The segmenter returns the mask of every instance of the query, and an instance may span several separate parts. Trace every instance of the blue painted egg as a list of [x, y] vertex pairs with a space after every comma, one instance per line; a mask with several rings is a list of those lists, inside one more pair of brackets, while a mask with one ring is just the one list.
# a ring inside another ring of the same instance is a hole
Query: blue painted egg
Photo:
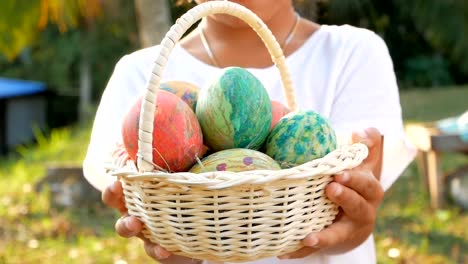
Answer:
[[324, 156], [330, 152], [336, 149], [337, 143], [336, 135], [334, 130], [326, 119], [314, 111], [297, 111], [290, 113], [279, 120], [270, 133], [266, 141], [266, 154], [270, 156], [281, 164], [283, 168], [293, 167]]

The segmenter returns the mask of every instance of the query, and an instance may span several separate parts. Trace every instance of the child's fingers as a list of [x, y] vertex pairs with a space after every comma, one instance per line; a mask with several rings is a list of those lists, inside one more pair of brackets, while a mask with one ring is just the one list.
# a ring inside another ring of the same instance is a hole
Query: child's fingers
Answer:
[[384, 195], [383, 190], [379, 182], [369, 170], [360, 168], [356, 168], [354, 169], [335, 176], [335, 182], [339, 183], [354, 190], [367, 200], [380, 202]]
[[146, 253], [151, 257], [157, 260], [168, 258], [171, 254], [162, 247], [156, 244], [152, 243], [148, 241], [145, 241], [144, 246]]
[[101, 197], [103, 202], [108, 206], [114, 208], [118, 210], [123, 214], [127, 211], [124, 200], [123, 195], [123, 191], [121, 183], [118, 181], [116, 181], [110, 185], [102, 192]]
[[118, 220], [115, 225], [115, 229], [120, 236], [125, 237], [132, 237], [137, 235], [141, 232], [142, 228], [142, 223], [135, 217], [127, 215], [123, 216], [119, 219]]
[[366, 130], [358, 132], [354, 132], [352, 136], [355, 143], [359, 142], [364, 144], [368, 147], [369, 151], [369, 155], [364, 161], [361, 166], [364, 166], [372, 170], [374, 174], [378, 178], [380, 178], [380, 172], [382, 164], [383, 152], [383, 137], [379, 131], [375, 128], [367, 128]]

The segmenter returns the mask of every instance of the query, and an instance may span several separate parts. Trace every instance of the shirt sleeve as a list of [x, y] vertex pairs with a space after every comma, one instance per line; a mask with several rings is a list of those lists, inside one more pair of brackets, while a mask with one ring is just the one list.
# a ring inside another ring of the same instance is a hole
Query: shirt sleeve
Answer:
[[350, 55], [344, 59], [342, 70], [338, 79], [332, 109], [330, 116], [330, 121], [335, 128], [338, 135], [347, 135], [348, 139], [352, 131], [358, 131], [370, 127], [376, 127], [384, 136], [384, 147], [383, 166], [381, 176], [381, 183], [384, 189], [388, 189], [414, 158], [416, 151], [406, 138], [404, 131], [398, 87], [391, 58], [386, 45], [382, 39], [374, 33], [367, 30], [358, 35], [358, 40], [353, 43], [347, 43]]
[[106, 173], [105, 166], [106, 162], [110, 161], [111, 154], [116, 148], [117, 144], [122, 142], [121, 127], [124, 116], [146, 82], [144, 75], [139, 69], [131, 56], [127, 55], [122, 58], [116, 65], [113, 72], [103, 93], [94, 120], [89, 143], [83, 166], [84, 175], [88, 182], [96, 188], [101, 191], [116, 179], [114, 177]]

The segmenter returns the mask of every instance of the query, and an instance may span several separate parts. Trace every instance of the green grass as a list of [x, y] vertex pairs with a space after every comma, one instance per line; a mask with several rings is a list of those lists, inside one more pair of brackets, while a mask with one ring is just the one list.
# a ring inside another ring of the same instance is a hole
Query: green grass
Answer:
[[36, 192], [35, 187], [36, 183], [45, 176], [47, 166], [64, 165], [80, 165], [85, 153], [85, 148], [89, 139], [89, 127], [79, 127], [77, 128], [66, 128], [55, 130], [47, 137], [37, 133], [37, 144], [18, 149], [19, 156], [9, 157], [0, 161], [0, 264], [67, 263], [126, 263], [121, 261], [125, 260], [129, 263], [141, 263], [151, 259], [144, 254], [141, 242], [136, 239], [126, 239], [118, 237], [113, 230], [114, 221], [118, 216], [114, 211], [103, 206], [100, 201], [71, 210], [66, 210], [52, 207], [48, 191]]
[[[117, 236], [113, 229], [113, 224], [118, 215], [113, 211], [103, 206], [100, 201], [72, 210], [65, 210], [52, 207], [48, 192], [35, 192], [35, 185], [46, 173], [47, 165], [66, 164], [80, 165], [84, 157], [85, 148], [89, 139], [89, 127], [75, 127], [55, 130], [48, 136], [37, 134], [37, 144], [20, 148], [17, 155], [0, 160], [0, 264], [71, 263], [132, 263], [151, 262], [144, 252], [141, 242], [137, 239], [124, 239]], [[432, 263], [449, 264], [468, 263], [468, 228], [468, 216], [455, 205], [450, 204], [442, 210], [432, 211], [429, 207], [429, 198], [416, 167], [413, 163], [386, 194], [384, 201], [379, 210], [379, 215], [375, 234], [379, 264], [402, 263]], [[461, 113], [467, 110], [468, 86], [444, 89], [403, 92], [401, 99], [405, 120], [410, 121], [431, 121]], [[449, 171], [459, 165], [468, 163], [467, 157], [453, 154], [445, 156], [443, 160], [443, 169]]]
[[[378, 221], [376, 227], [377, 246], [379, 263], [438, 263], [442, 264], [457, 263], [466, 263], [468, 246], [468, 231], [466, 227], [468, 223], [468, 216], [452, 203], [442, 210], [429, 210], [429, 197], [424, 187], [422, 177], [418, 174], [415, 166], [411, 165], [405, 173], [386, 194], [384, 201], [380, 208]], [[389, 252], [392, 248], [400, 250], [400, 257], [396, 260], [389, 257]]]
[[414, 90], [406, 91], [401, 94], [401, 102], [403, 109], [403, 116], [406, 121], [433, 121], [452, 116], [457, 116], [468, 110], [468, 86], [462, 86], [460, 87], [454, 87], [440, 88], [429, 90]]

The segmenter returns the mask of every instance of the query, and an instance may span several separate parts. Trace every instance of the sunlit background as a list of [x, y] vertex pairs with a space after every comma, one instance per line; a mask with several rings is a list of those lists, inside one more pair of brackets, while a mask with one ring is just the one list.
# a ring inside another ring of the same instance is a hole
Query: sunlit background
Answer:
[[[101, 205], [99, 193], [90, 187], [82, 177], [81, 165], [89, 138], [91, 123], [101, 95], [116, 62], [124, 55], [143, 47], [157, 44], [177, 18], [194, 4], [177, 5], [176, 1], [162, 0], [66, 0], [1, 0], [0, 8], [0, 263], [112, 263], [117, 264], [149, 262], [140, 240], [119, 238], [113, 229], [117, 213]], [[303, 0], [294, 2], [299, 13], [321, 24], [351, 24], [373, 30], [385, 40], [392, 56], [400, 88], [404, 119], [412, 140], [421, 149], [419, 157], [388, 192], [380, 209], [375, 233], [379, 263], [413, 263], [468, 264], [468, 155], [468, 117], [460, 118], [468, 109], [468, 1], [410, 0]], [[440, 175], [436, 180], [425, 175]]]

